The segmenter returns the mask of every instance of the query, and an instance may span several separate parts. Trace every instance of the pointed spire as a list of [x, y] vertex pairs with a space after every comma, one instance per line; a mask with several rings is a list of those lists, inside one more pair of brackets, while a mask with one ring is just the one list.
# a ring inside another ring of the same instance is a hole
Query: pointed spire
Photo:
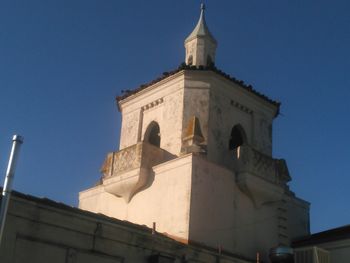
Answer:
[[187, 131], [186, 131], [184, 140], [188, 140], [189, 139], [193, 140], [197, 142], [203, 142], [204, 140], [204, 138], [201, 131], [199, 120], [196, 116], [192, 116], [189, 121], [187, 127]]
[[206, 66], [214, 63], [215, 59], [215, 54], [216, 50], [217, 42], [209, 30], [205, 20], [205, 8], [204, 4], [201, 4], [201, 8], [200, 15], [198, 22], [191, 34], [185, 39], [186, 56], [185, 60], [187, 65], [202, 66]]
[[200, 16], [196, 26], [195, 27], [191, 34], [185, 39], [185, 43], [188, 42], [197, 37], [204, 37], [206, 36], [210, 38], [216, 43], [216, 41], [212, 34], [210, 32], [207, 25], [206, 26], [205, 15], [205, 6], [202, 2], [201, 7]]
[[199, 119], [195, 116], [192, 116], [189, 120], [187, 127], [186, 134], [185, 132], [183, 140], [182, 148], [181, 150], [182, 154], [193, 153], [204, 153], [205, 151], [205, 146], [201, 144], [205, 141], [205, 139], [201, 131]]

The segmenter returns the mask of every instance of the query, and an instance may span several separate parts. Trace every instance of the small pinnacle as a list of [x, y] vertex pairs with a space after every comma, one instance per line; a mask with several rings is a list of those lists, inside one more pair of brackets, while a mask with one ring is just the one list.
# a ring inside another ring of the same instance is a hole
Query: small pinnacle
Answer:
[[203, 3], [201, 3], [201, 10], [204, 11], [205, 9], [205, 4]]

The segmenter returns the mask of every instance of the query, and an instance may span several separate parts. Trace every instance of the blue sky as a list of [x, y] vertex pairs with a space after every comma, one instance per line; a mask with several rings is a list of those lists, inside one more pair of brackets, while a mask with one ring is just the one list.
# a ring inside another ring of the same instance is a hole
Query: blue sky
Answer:
[[[76, 206], [78, 198], [78, 192], [92, 186], [100, 177], [99, 170], [107, 152], [118, 149], [119, 141], [120, 116], [115, 105], [115, 96], [120, 94], [122, 89], [132, 89], [159, 76], [165, 71], [175, 69], [184, 59], [183, 41], [197, 23], [200, 1], [179, 0], [175, 1], [49, 0], [34, 1], [3, 0], [0, 9], [0, 159], [1, 185], [6, 170], [12, 135], [17, 133], [23, 135], [25, 139], [20, 155], [14, 185], [15, 190], [41, 197], [45, 197]], [[208, 0], [206, 16], [208, 25], [218, 42], [216, 65], [225, 72], [254, 86], [257, 90], [282, 103], [281, 114], [274, 122], [274, 157], [286, 159], [293, 180], [289, 185], [298, 196], [311, 202], [311, 231], [316, 232], [350, 223], [349, 192], [350, 134], [349, 110], [350, 86], [350, 21], [348, 1], [284, 0], [218, 1]]]

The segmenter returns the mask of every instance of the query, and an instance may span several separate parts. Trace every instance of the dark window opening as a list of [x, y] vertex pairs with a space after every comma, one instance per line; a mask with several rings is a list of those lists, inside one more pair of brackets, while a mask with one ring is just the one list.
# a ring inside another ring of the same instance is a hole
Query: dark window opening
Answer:
[[145, 141], [155, 146], [160, 147], [160, 129], [158, 123], [153, 121], [154, 122], [151, 122], [146, 130], [144, 138], [144, 142]]
[[243, 129], [240, 125], [236, 125], [232, 128], [229, 143], [229, 150], [233, 150], [246, 143], [246, 137], [245, 133]]

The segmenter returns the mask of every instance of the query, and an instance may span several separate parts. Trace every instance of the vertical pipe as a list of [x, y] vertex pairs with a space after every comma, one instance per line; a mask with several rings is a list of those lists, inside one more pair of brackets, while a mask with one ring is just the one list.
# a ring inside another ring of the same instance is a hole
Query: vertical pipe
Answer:
[[156, 222], [153, 222], [152, 233], [153, 236], [156, 232]]
[[6, 218], [7, 210], [11, 193], [12, 187], [12, 180], [13, 182], [15, 168], [18, 157], [20, 146], [23, 142], [23, 138], [22, 137], [18, 135], [14, 135], [12, 141], [13, 142], [6, 174], [5, 180], [2, 193], [1, 207], [0, 214], [0, 247], [1, 245]]

